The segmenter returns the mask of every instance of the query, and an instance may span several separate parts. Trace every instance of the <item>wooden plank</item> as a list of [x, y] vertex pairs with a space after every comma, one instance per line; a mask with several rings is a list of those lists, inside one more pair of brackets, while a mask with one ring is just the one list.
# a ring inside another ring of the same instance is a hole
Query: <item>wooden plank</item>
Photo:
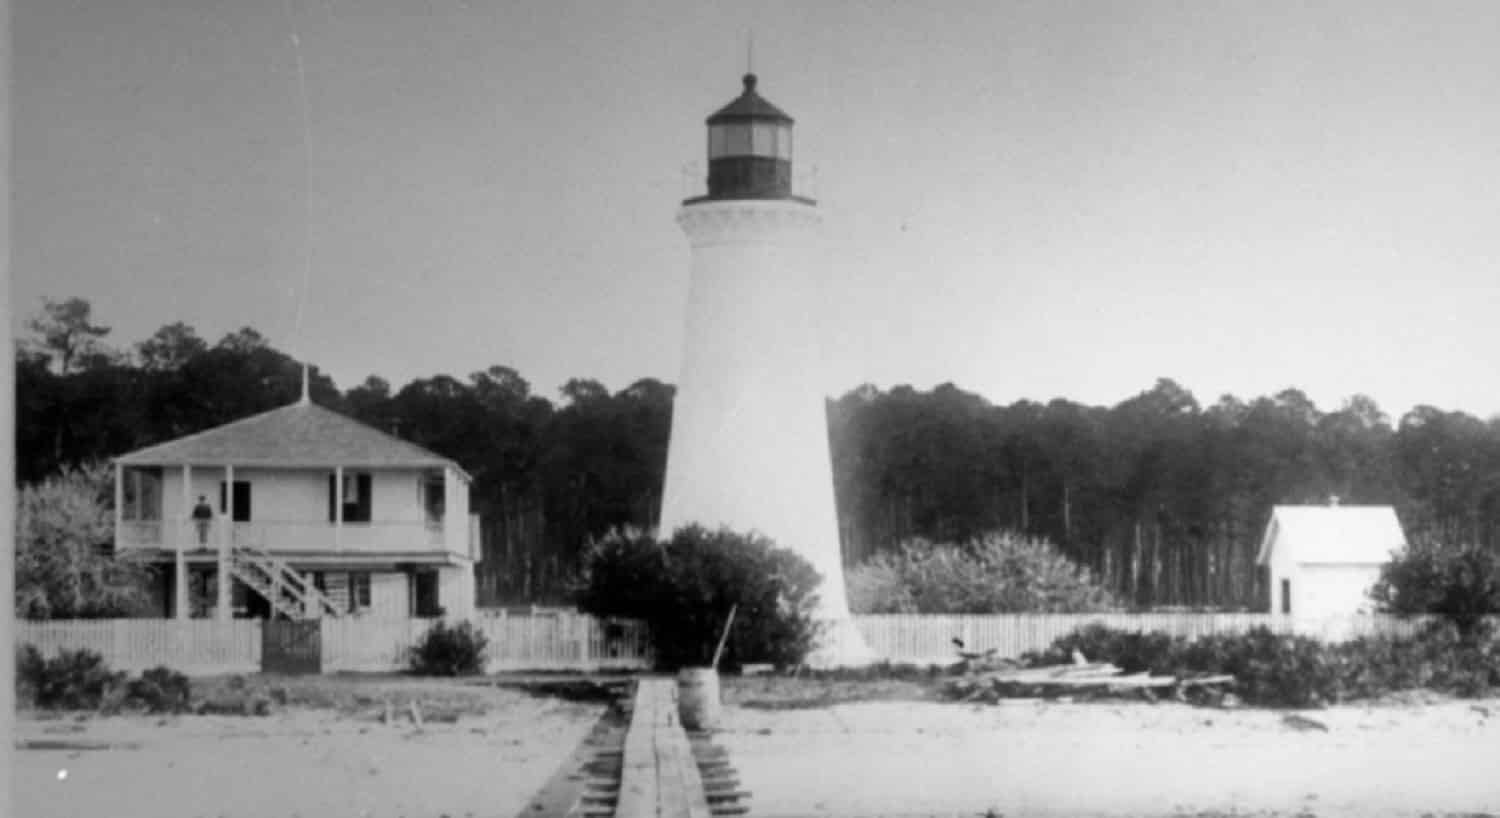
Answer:
[[644, 678], [637, 682], [630, 725], [626, 733], [619, 798], [614, 812], [615, 818], [711, 818], [705, 791], [686, 733], [677, 719], [676, 684], [672, 679]]

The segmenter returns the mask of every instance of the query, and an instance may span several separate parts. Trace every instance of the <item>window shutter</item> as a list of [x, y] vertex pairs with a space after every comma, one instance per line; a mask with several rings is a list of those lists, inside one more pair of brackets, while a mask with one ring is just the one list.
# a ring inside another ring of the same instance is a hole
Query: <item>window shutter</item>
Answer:
[[328, 519], [330, 523], [335, 522], [337, 518], [336, 502], [338, 501], [338, 488], [336, 484], [336, 479], [334, 474], [329, 474], [327, 479], [328, 491]]
[[222, 514], [226, 513], [228, 509], [227, 502], [227, 491], [225, 482], [220, 481], [219, 486], [219, 497], [220, 513]]

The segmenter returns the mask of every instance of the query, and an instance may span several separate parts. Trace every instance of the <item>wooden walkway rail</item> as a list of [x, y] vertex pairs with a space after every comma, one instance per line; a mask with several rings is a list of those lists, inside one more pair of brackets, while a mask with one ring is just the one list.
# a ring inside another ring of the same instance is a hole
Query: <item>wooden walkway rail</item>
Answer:
[[678, 720], [677, 690], [674, 680], [645, 677], [637, 682], [631, 720], [625, 739], [621, 784], [614, 818], [712, 818], [702, 781], [686, 732]]

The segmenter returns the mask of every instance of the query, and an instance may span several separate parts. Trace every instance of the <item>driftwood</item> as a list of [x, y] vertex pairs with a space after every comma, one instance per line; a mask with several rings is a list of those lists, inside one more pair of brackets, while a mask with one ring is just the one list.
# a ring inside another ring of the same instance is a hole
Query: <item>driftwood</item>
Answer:
[[[1186, 691], [1191, 688], [1201, 689], [1234, 684], [1234, 676], [1224, 674], [1181, 678], [1174, 676], [1154, 676], [1147, 672], [1126, 674], [1114, 664], [1090, 662], [1075, 649], [1072, 656], [1072, 663], [1030, 668], [996, 665], [993, 651], [960, 654], [970, 671], [966, 677], [950, 682], [948, 691], [951, 696], [965, 702], [984, 701], [1084, 692], [1111, 693], [1134, 691], [1152, 701], [1158, 700], [1154, 691], [1169, 689], [1177, 700], [1186, 700]], [[988, 667], [982, 671], [972, 670], [972, 665], [980, 658], [991, 660]]]

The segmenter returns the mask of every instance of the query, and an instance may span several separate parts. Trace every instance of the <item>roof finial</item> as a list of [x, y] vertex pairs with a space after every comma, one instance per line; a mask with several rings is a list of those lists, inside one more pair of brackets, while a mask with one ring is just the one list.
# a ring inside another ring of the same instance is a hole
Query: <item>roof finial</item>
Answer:
[[302, 364], [302, 370], [301, 393], [300, 403], [305, 404], [310, 403], [310, 384], [309, 365], [305, 360]]

